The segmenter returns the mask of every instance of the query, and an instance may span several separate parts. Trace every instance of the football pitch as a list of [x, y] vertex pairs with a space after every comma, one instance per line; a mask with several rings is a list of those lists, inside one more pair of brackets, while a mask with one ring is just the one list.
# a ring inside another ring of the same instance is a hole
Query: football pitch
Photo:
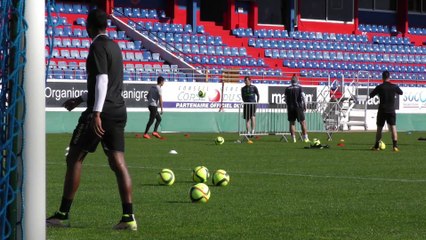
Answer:
[[[81, 183], [71, 210], [71, 229], [47, 229], [47, 235], [49, 240], [154, 239], [350, 239], [426, 239], [426, 141], [418, 141], [417, 137], [426, 137], [425, 132], [399, 133], [400, 153], [391, 152], [390, 133], [385, 133], [383, 139], [387, 146], [386, 151], [370, 151], [375, 133], [335, 133], [332, 141], [327, 141], [325, 134], [310, 134], [310, 139], [319, 138], [322, 144], [329, 144], [330, 149], [304, 149], [307, 144], [301, 142], [295, 143], [280, 142], [279, 136], [265, 136], [253, 140], [255, 144], [235, 143], [239, 138], [237, 134], [221, 134], [225, 139], [224, 145], [215, 145], [214, 140], [219, 134], [195, 134], [185, 137], [184, 133], [164, 134], [167, 140], [135, 138], [135, 134], [126, 134], [126, 160], [133, 180], [134, 209], [138, 224], [138, 232], [124, 232], [112, 230], [112, 226], [118, 222], [121, 216], [121, 206], [114, 174], [110, 169], [101, 148], [95, 153], [88, 156], [83, 167]], [[47, 134], [47, 215], [51, 215], [60, 205], [65, 168], [65, 151], [71, 134]], [[191, 179], [191, 169], [202, 164], [212, 171], [224, 168], [230, 175], [230, 184], [225, 187], [214, 187], [209, 180], [211, 196], [207, 204], [191, 203], [188, 194], [190, 187], [194, 184]], [[157, 180], [157, 174], [164, 167], [174, 171], [177, 181], [171, 186], [159, 186]], [[341, 138], [345, 140], [343, 147], [337, 146]], [[176, 150], [178, 154], [169, 154], [169, 150]]]

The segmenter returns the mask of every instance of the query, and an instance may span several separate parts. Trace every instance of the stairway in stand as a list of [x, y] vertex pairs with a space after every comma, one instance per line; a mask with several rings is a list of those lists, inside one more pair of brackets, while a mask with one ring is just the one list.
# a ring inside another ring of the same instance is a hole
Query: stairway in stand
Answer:
[[291, 69], [286, 68], [282, 66], [284, 60], [278, 59], [265, 58], [264, 53], [264, 49], [254, 48], [248, 46], [248, 38], [238, 38], [232, 35], [231, 30], [225, 30], [222, 25], [218, 25], [214, 22], [207, 22], [203, 21], [199, 23], [204, 26], [206, 33], [216, 36], [221, 36], [223, 43], [231, 47], [245, 47], [247, 50], [247, 54], [252, 57], [259, 58], [263, 58], [266, 64], [270, 67], [274, 69], [280, 69], [284, 72], [289, 72]]

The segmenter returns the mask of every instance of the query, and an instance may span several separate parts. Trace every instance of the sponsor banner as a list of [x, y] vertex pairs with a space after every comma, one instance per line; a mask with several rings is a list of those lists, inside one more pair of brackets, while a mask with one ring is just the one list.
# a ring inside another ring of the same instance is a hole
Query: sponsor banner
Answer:
[[[82, 93], [87, 91], [86, 81], [76, 81], [67, 80], [63, 81], [47, 81], [45, 89], [46, 107], [51, 108], [62, 108], [62, 104], [68, 99], [72, 98], [79, 97]], [[146, 96], [150, 88], [156, 84], [148, 84], [132, 83], [126, 82], [123, 86], [123, 90], [122, 94], [126, 102], [127, 108], [139, 108], [148, 106]], [[78, 107], [86, 107], [85, 103], [83, 103]]]
[[[269, 86], [268, 89], [268, 102], [272, 108], [278, 104], [284, 104], [285, 102], [285, 89], [289, 86]], [[303, 86], [303, 91], [305, 94], [305, 100], [307, 103], [312, 102], [316, 102], [317, 100], [317, 87], [307, 87]], [[316, 106], [309, 104], [308, 103], [308, 108], [312, 108]]]
[[187, 109], [218, 109], [222, 107], [224, 109], [238, 109], [242, 103], [238, 102], [226, 102], [222, 103], [218, 102], [165, 102], [163, 106], [164, 106], [164, 108]]
[[402, 99], [402, 108], [408, 110], [420, 110], [425, 113], [426, 109], [426, 88], [401, 88], [403, 92]]
[[[46, 107], [58, 107], [62, 108], [62, 104], [68, 99], [78, 97], [84, 92], [87, 92], [87, 88], [86, 81], [47, 81], [46, 84], [45, 89]], [[81, 103], [80, 107], [86, 107], [85, 103]]]
[[[203, 83], [193, 82], [189, 83], [171, 82], [166, 82], [163, 87], [163, 95], [164, 107], [168, 108], [183, 109], [191, 109], [196, 111], [202, 109], [207, 110], [216, 111], [222, 107], [224, 109], [238, 109], [242, 102], [241, 93], [241, 88], [245, 85], [238, 83], [226, 83], [223, 85], [220, 83]], [[259, 91], [261, 103], [267, 101], [267, 86], [263, 85], [256, 85]], [[206, 93], [206, 97], [199, 97], [197, 93], [201, 90]], [[221, 91], [223, 86], [223, 92]]]
[[[222, 83], [200, 83], [192, 82], [188, 83], [176, 82], [166, 82], [163, 88], [163, 97], [164, 107], [169, 111], [174, 111], [181, 112], [188, 111], [203, 112], [208, 111], [215, 112], [219, 110], [223, 101], [222, 109], [232, 111], [237, 111], [242, 101], [241, 96], [241, 88], [245, 85], [242, 83], [224, 83], [222, 95]], [[46, 105], [48, 111], [65, 111], [62, 105], [67, 99], [80, 96], [86, 89], [86, 81], [58, 80], [47, 80], [45, 89]], [[123, 96], [129, 111], [146, 111], [147, 105], [147, 95], [150, 88], [155, 85], [155, 82], [131, 82], [125, 81], [123, 87]], [[407, 87], [402, 89], [404, 93], [402, 96], [396, 96], [396, 108], [399, 112], [410, 113], [422, 113], [426, 112], [426, 88], [413, 88]], [[283, 86], [259, 84], [257, 85], [260, 95], [260, 103], [267, 104], [272, 108], [279, 104], [285, 103], [284, 91], [287, 86]], [[303, 86], [304, 91], [308, 102], [318, 101], [318, 92], [323, 86]], [[377, 110], [380, 102], [378, 97], [371, 99], [367, 98], [367, 108], [370, 110]], [[359, 94], [366, 95], [374, 89], [372, 88], [359, 88]], [[199, 98], [198, 93], [199, 89], [205, 91], [207, 95], [203, 98]], [[85, 105], [82, 103], [79, 109], [84, 110]]]

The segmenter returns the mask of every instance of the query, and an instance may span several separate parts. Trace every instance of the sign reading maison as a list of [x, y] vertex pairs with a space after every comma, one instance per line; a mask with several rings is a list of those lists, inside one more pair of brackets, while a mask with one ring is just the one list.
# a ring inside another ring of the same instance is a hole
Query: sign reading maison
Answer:
[[[286, 87], [284, 86], [269, 86], [268, 89], [268, 102], [272, 108], [276, 105], [278, 104], [280, 105], [285, 103], [285, 91]], [[308, 102], [315, 102], [317, 99], [317, 88], [315, 87], [303, 87], [303, 90], [305, 94], [305, 101]]]

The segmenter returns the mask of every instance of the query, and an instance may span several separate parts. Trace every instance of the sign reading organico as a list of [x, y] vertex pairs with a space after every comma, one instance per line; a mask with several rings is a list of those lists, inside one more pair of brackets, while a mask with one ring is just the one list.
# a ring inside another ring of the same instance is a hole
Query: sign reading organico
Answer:
[[[268, 102], [270, 105], [270, 107], [272, 107], [276, 104], [281, 104], [285, 103], [285, 90], [288, 86], [269, 86], [268, 89]], [[305, 100], [307, 103], [312, 102], [316, 102], [317, 100], [317, 88], [315, 87], [302, 87], [303, 91], [305, 94]]]
[[[86, 92], [87, 86], [85, 81], [47, 81], [45, 89], [46, 107], [53, 107], [62, 108], [62, 104], [68, 99], [78, 97], [84, 92]], [[122, 95], [126, 103], [126, 107], [136, 108], [147, 107], [147, 95], [150, 88], [156, 84], [146, 84], [128, 83], [124, 83], [123, 88]], [[84, 103], [79, 106], [81, 107], [85, 107]]]

